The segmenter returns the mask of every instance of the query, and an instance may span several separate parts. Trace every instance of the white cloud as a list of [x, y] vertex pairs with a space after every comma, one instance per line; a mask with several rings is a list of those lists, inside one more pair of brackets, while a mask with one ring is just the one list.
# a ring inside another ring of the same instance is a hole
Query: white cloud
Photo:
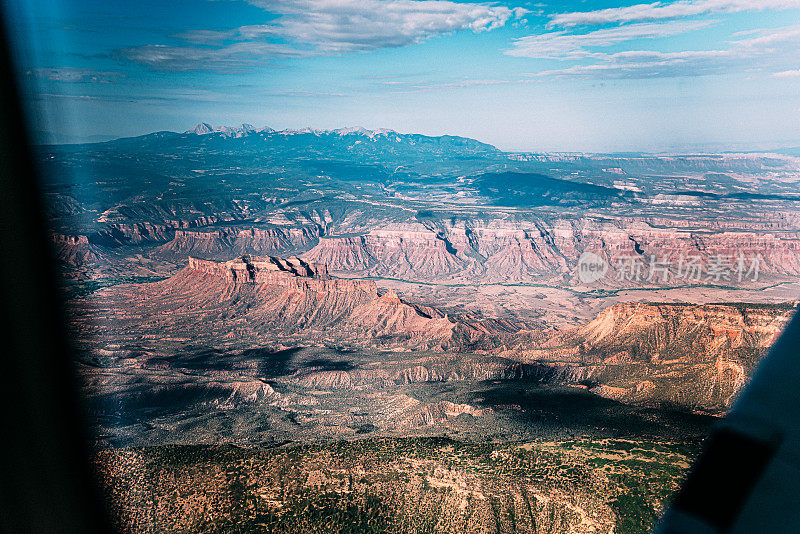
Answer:
[[126, 76], [120, 72], [106, 71], [101, 71], [93, 69], [66, 67], [60, 67], [58, 68], [39, 68], [28, 72], [29, 75], [44, 79], [53, 81], [73, 83], [78, 82], [101, 83], [110, 83]]
[[512, 8], [486, 3], [463, 3], [446, 0], [247, 0], [252, 4], [278, 16], [271, 24], [251, 25], [223, 31], [204, 30], [187, 32], [174, 36], [196, 46], [173, 46], [151, 45], [122, 51], [125, 57], [160, 70], [232, 69], [239, 68], [268, 57], [284, 56], [328, 55], [406, 46], [422, 42], [434, 36], [460, 31], [484, 32], [503, 27], [511, 20], [523, 17], [528, 12], [521, 8]]
[[219, 48], [186, 46], [147, 45], [139, 47], [121, 50], [119, 54], [126, 59], [148, 66], [156, 70], [174, 72], [198, 70], [214, 70], [232, 72], [239, 71], [249, 66], [265, 66], [271, 58], [309, 55], [307, 53], [281, 44], [261, 42], [240, 42]]
[[493, 30], [503, 26], [511, 19], [523, 16], [527, 10], [482, 3], [460, 3], [447, 0], [249, 0], [250, 3], [282, 16], [272, 25], [244, 27], [240, 29], [247, 38], [257, 38], [265, 35], [283, 37], [294, 42], [313, 46], [321, 51], [331, 53], [358, 51], [403, 46], [420, 42], [433, 36], [463, 30], [478, 32]]
[[729, 42], [715, 50], [692, 50], [663, 52], [655, 50], [632, 50], [610, 53], [602, 49], [637, 39], [665, 37], [702, 28], [712, 23], [700, 21], [673, 21], [664, 23], [635, 23], [576, 34], [562, 30], [518, 39], [506, 54], [515, 56], [576, 62], [567, 67], [540, 72], [538, 76], [559, 76], [609, 78], [643, 78], [697, 76], [726, 73], [741, 69], [776, 71], [796, 63], [796, 51], [800, 48], [800, 25], [774, 29], [754, 30], [739, 34], [740, 39]]
[[756, 49], [772, 50], [776, 50], [790, 44], [800, 45], [800, 25], [781, 28], [755, 31], [753, 34], [758, 36], [735, 42], [738, 46]]
[[286, 90], [284, 91], [266, 91], [262, 93], [267, 96], [278, 97], [295, 97], [306, 98], [311, 97], [315, 98], [326, 97], [347, 97], [347, 93], [322, 92], [318, 91], [296, 90]]
[[654, 51], [628, 51], [603, 56], [604, 61], [588, 65], [577, 65], [566, 68], [540, 72], [537, 76], [588, 77], [594, 78], [623, 79], [664, 78], [686, 76], [698, 76], [723, 73], [737, 62], [736, 55], [727, 50], [713, 50], [709, 51], [686, 51], [665, 53]]
[[641, 23], [596, 30], [581, 34], [576, 34], [559, 31], [515, 39], [511, 49], [505, 53], [512, 56], [536, 58], [570, 58], [575, 59], [593, 55], [592, 49], [610, 46], [637, 39], [652, 39], [672, 36], [708, 27], [714, 22], [708, 21], [673, 21], [665, 23]]
[[778, 78], [800, 78], [800, 69], [795, 70], [790, 70], [773, 73], [772, 76]]
[[455, 89], [504, 85], [530, 83], [530, 79], [462, 79], [457, 81], [441, 82], [382, 82], [382, 85], [386, 85], [397, 88], [391, 91], [392, 94], [410, 94], [421, 93], [445, 89]]
[[624, 23], [640, 21], [653, 21], [703, 15], [713, 13], [728, 13], [748, 11], [780, 10], [800, 8], [800, 0], [685, 0], [670, 3], [658, 2], [583, 12], [574, 12], [552, 15], [549, 25], [567, 27], [581, 25], [600, 25], [612, 23]]

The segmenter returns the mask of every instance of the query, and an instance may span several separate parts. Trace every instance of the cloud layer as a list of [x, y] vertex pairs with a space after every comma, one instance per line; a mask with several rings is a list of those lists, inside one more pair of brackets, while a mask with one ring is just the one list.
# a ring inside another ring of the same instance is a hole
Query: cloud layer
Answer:
[[360, 51], [414, 44], [436, 35], [462, 30], [477, 32], [487, 31], [502, 27], [512, 18], [522, 16], [526, 10], [479, 3], [459, 3], [442, 0], [249, 0], [253, 4], [283, 16], [274, 25], [256, 26], [244, 28], [244, 32], [255, 38], [265, 35], [282, 37], [288, 40], [309, 45], [324, 53], [334, 53]]
[[672, 19], [716, 13], [728, 13], [748, 11], [779, 10], [800, 8], [800, 0], [686, 0], [670, 3], [658, 2], [622, 7], [583, 12], [574, 12], [552, 15], [549, 26], [570, 27], [580, 25], [600, 25], [612, 23], [623, 23]]
[[147, 66], [155, 70], [167, 72], [176, 72], [200, 70], [211, 70], [237, 72], [249, 66], [266, 66], [271, 58], [308, 55], [308, 54], [285, 45], [265, 42], [240, 42], [216, 48], [205, 46], [179, 46], [149, 45], [121, 50], [118, 54], [124, 58]]
[[91, 83], [110, 83], [125, 77], [122, 73], [110, 71], [102, 71], [94, 69], [67, 67], [62, 67], [58, 68], [36, 68], [26, 74], [42, 79], [59, 82], [72, 83], [86, 82]]
[[[539, 72], [538, 76], [559, 76], [609, 78], [642, 78], [696, 76], [727, 73], [735, 69], [754, 68], [769, 69], [794, 59], [793, 52], [800, 48], [800, 25], [750, 33], [751, 37], [731, 42], [727, 48], [708, 50], [691, 50], [672, 52], [665, 52], [649, 50], [630, 50], [616, 53], [590, 52], [585, 48], [587, 42], [598, 47], [617, 43], [618, 33], [610, 33], [614, 37], [604, 41], [595, 34], [607, 35], [600, 30], [585, 35], [591, 36], [577, 41], [578, 45], [568, 53], [560, 52], [546, 57], [557, 59], [588, 58], [592, 63]], [[542, 52], [553, 48], [537, 42], [532, 46], [531, 41], [523, 41], [520, 46], [506, 53], [525, 56], [532, 48], [531, 57], [544, 57]], [[615, 28], [619, 30], [627, 29], [629, 35], [641, 35], [648, 32], [636, 30], [636, 24]], [[778, 77], [792, 77], [789, 70], [772, 75]], [[558, 35], [559, 43], [564, 39]], [[651, 34], [657, 36], [658, 32]]]
[[800, 78], [800, 69], [795, 69], [797, 70], [792, 70], [777, 72], [772, 75], [773, 77], [780, 78]]
[[202, 30], [186, 32], [176, 36], [188, 44], [176, 46], [152, 45], [123, 50], [121, 54], [126, 58], [158, 70], [179, 71], [202, 69], [230, 70], [272, 57], [283, 57], [339, 54], [405, 46], [422, 42], [434, 36], [459, 31], [483, 32], [503, 27], [511, 20], [524, 16], [527, 10], [484, 3], [459, 3], [446, 0], [252, 0], [248, 2], [279, 16], [270, 24], [245, 26], [225, 31]]
[[514, 41], [511, 49], [507, 51], [507, 55], [519, 57], [525, 57], [545, 59], [576, 59], [588, 57], [598, 57], [597, 49], [611, 46], [637, 39], [652, 39], [672, 36], [708, 27], [714, 23], [709, 21], [673, 21], [665, 23], [642, 23], [601, 29], [579, 34], [558, 31], [520, 38]]
[[[567, 65], [540, 72], [537, 76], [557, 76], [607, 78], [656, 78], [713, 75], [742, 70], [777, 72], [771, 76], [782, 78], [795, 77], [786, 68], [795, 67], [791, 62], [800, 46], [800, 26], [745, 31], [731, 35], [730, 40], [724, 41], [714, 38], [712, 47], [703, 50], [704, 40], [691, 35], [687, 40], [698, 43], [698, 50], [676, 50], [668, 38], [691, 32], [701, 32], [712, 26], [719, 26], [726, 13], [800, 8], [800, 0], [680, 0], [672, 3], [659, 2], [591, 11], [550, 15], [547, 26], [551, 31], [516, 39], [505, 53], [510, 56], [559, 61]], [[719, 20], [709, 20], [708, 14], [717, 14]]]

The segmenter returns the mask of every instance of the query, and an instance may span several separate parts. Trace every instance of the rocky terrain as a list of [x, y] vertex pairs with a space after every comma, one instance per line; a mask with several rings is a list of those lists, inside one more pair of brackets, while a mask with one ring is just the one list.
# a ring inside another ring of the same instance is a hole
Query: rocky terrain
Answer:
[[[274, 448], [196, 447], [183, 446], [104, 451], [96, 459], [116, 527], [125, 532], [215, 532], [235, 530], [251, 532], [387, 532], [410, 533], [424, 532], [465, 533], [501, 532], [540, 533], [642, 533], [662, 509], [663, 503], [676, 489], [698, 446], [659, 441], [580, 440], [561, 443], [537, 442], [510, 445], [465, 443], [446, 439], [365, 439], [331, 446], [288, 446]], [[150, 495], [164, 496], [153, 503]]]
[[[623, 287], [634, 281], [620, 267], [619, 263], [635, 259], [641, 270], [640, 280], [654, 286], [674, 284], [681, 279], [686, 283], [745, 281], [754, 256], [759, 253], [759, 278], [770, 280], [783, 276], [794, 277], [800, 275], [800, 242], [798, 233], [758, 234], [751, 232], [720, 232], [709, 235], [688, 231], [647, 227], [623, 228], [613, 224], [599, 224], [589, 220], [555, 221], [550, 225], [528, 227], [524, 224], [482, 227], [465, 222], [455, 227], [448, 225], [431, 228], [416, 224], [371, 231], [362, 235], [343, 237], [321, 237], [318, 245], [303, 255], [311, 260], [327, 264], [332, 271], [362, 275], [398, 278], [414, 281], [468, 281], [476, 283], [543, 282], [581, 285], [577, 275], [577, 264], [582, 253], [588, 251], [604, 258], [611, 268], [601, 285]], [[683, 278], [678, 271], [678, 260], [699, 257], [707, 264], [718, 254], [729, 268], [723, 275], [709, 277], [708, 267]], [[671, 270], [650, 277], [650, 265], [658, 262], [671, 261]], [[736, 269], [740, 253], [745, 262], [745, 270], [740, 273]]]
[[330, 279], [324, 265], [306, 262], [298, 258], [283, 259], [272, 257], [265, 261], [257, 261], [245, 255], [241, 259], [218, 263], [190, 258], [188, 266], [164, 281], [143, 284], [119, 285], [94, 293], [89, 307], [99, 304], [102, 318], [94, 324], [101, 329], [93, 335], [102, 338], [116, 336], [129, 339], [146, 339], [150, 332], [157, 332], [161, 341], [192, 342], [220, 346], [249, 346], [255, 343], [289, 346], [312, 343], [325, 346], [345, 345], [351, 348], [401, 347], [405, 349], [465, 349], [499, 345], [504, 337], [520, 331], [521, 327], [504, 320], [463, 318], [453, 319], [435, 308], [405, 303], [391, 290], [379, 294], [375, 282], [363, 280]]
[[[449, 313], [401, 299], [391, 290], [380, 294], [374, 281], [330, 278], [324, 265], [274, 257], [261, 260], [247, 256], [223, 263], [191, 258], [187, 267], [164, 281], [114, 285], [75, 302], [75, 330], [82, 349], [81, 372], [86, 381], [85, 394], [98, 418], [100, 440], [112, 444], [141, 444], [281, 440], [355, 437], [360, 434], [445, 433], [466, 436], [502, 435], [505, 439], [586, 432], [600, 436], [630, 436], [632, 428], [652, 433], [678, 431], [672, 411], [721, 415], [727, 410], [765, 352], [793, 312], [795, 304], [615, 304], [581, 327], [561, 329]], [[542, 389], [541, 395], [559, 399], [548, 416], [522, 393], [526, 388]], [[585, 414], [573, 411], [571, 423], [557, 422], [572, 402], [587, 403]], [[624, 421], [599, 418], [595, 410], [625, 413]], [[642, 415], [652, 408], [667, 410], [648, 423]], [[702, 416], [689, 425], [704, 426]]]
[[[608, 374], [610, 367], [605, 368], [602, 376], [591, 390], [601, 395], [628, 402], [645, 401], [655, 399], [697, 409], [724, 410], [729, 408], [759, 361], [778, 336], [794, 311], [795, 305], [715, 304], [617, 304], [604, 310], [593, 320], [568, 335], [566, 344], [546, 352], [562, 354], [566, 351], [577, 352], [581, 360], [618, 368]], [[538, 349], [527, 356], [537, 358], [544, 350]]]
[[716, 417], [725, 414], [794, 310], [800, 289], [800, 158], [775, 154], [604, 155], [506, 153], [476, 140], [357, 129], [276, 131], [244, 125], [229, 129], [202, 124], [184, 133], [164, 132], [94, 144], [39, 147], [55, 251], [63, 277], [84, 398], [95, 432], [98, 468], [116, 524], [125, 532], [349, 531], [441, 532], [645, 532], [657, 516]]

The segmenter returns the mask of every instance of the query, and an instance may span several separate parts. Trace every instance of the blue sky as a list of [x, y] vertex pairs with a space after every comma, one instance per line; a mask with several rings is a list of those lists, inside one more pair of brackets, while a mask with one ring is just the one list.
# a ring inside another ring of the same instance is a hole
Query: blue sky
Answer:
[[12, 33], [19, 45], [26, 96], [41, 140], [60, 142], [135, 135], [158, 130], [182, 131], [203, 120], [219, 126], [244, 123], [275, 128], [332, 128], [355, 126], [474, 137], [508, 150], [551, 151], [647, 151], [756, 150], [800, 145], [800, 0], [684, 0], [673, 2], [476, 2], [436, 0], [254, 0], [96, 1], [15, 0], [10, 3]]

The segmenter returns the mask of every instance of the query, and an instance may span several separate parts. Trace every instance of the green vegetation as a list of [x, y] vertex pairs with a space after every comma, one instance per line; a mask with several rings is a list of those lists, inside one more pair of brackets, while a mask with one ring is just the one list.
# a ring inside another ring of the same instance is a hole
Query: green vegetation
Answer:
[[86, 281], [62, 279], [62, 288], [67, 294], [68, 298], [79, 298], [88, 296], [99, 290], [109, 287], [124, 284], [135, 284], [155, 282], [166, 279], [166, 277], [142, 276], [121, 276], [117, 277], [102, 278]]
[[126, 532], [324, 533], [395, 533], [399, 534], [497, 532], [558, 533], [589, 520], [602, 532], [646, 533], [680, 482], [699, 445], [695, 443], [579, 438], [563, 442], [538, 441], [521, 444], [477, 443], [435, 438], [380, 438], [274, 447], [196, 446], [165, 446], [101, 451], [96, 463], [117, 528]]

